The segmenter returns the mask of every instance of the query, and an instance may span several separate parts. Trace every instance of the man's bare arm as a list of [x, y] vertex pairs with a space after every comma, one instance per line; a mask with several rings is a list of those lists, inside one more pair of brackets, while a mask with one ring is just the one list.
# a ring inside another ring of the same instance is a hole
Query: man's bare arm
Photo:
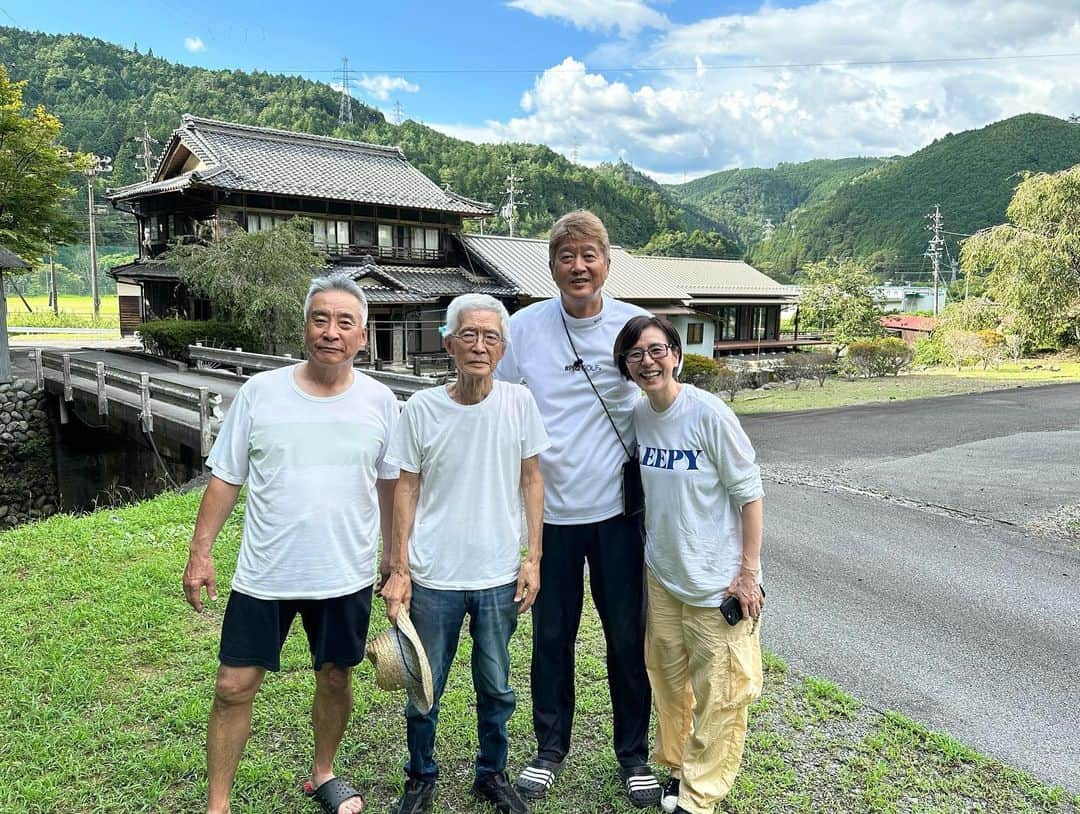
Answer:
[[544, 493], [543, 488], [543, 478], [539, 463], [539, 455], [521, 460], [521, 486], [524, 502], [528, 540], [526, 557], [520, 568], [515, 600], [520, 603], [518, 613], [523, 613], [533, 605], [540, 589], [540, 561], [542, 554], [542, 532]]
[[382, 545], [382, 551], [380, 561], [380, 578], [376, 591], [381, 591], [390, 573], [393, 544], [392, 529], [393, 525], [394, 497], [398, 479], [378, 479], [376, 483], [376, 489], [380, 514], [380, 521]]
[[386, 602], [387, 617], [395, 623], [400, 606], [408, 610], [411, 597], [411, 579], [408, 562], [408, 543], [412, 532], [420, 491], [420, 475], [401, 469], [394, 497], [394, 504], [392, 537], [394, 542], [390, 563], [390, 573], [380, 593]]
[[202, 590], [205, 586], [208, 599], [213, 600], [217, 597], [216, 577], [211, 552], [213, 544], [237, 502], [241, 486], [228, 483], [212, 475], [199, 507], [193, 536], [189, 546], [189, 556], [183, 577], [183, 586], [187, 601], [197, 611], [203, 611]]

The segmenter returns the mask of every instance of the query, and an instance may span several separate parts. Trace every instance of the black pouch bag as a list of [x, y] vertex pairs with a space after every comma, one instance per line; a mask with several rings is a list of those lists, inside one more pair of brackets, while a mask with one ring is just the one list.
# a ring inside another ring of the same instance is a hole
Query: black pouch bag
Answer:
[[622, 467], [622, 481], [624, 514], [628, 517], [635, 516], [644, 512], [644, 494], [639, 460], [634, 457], [625, 462]]

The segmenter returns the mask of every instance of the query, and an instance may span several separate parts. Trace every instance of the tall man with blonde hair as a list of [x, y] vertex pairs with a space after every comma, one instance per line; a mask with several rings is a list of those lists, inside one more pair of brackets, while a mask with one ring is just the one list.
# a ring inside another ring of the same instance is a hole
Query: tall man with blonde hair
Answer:
[[606, 228], [595, 214], [581, 209], [561, 217], [552, 228], [549, 241], [549, 268], [560, 296], [524, 308], [511, 317], [511, 342], [496, 374], [502, 379], [525, 382], [536, 399], [552, 446], [539, 455], [545, 488], [541, 589], [533, 609], [532, 700], [537, 752], [515, 783], [523, 796], [536, 800], [547, 796], [569, 752], [575, 702], [574, 647], [583, 605], [585, 566], [587, 562], [591, 593], [606, 635], [608, 677], [614, 716], [614, 749], [628, 796], [637, 807], [657, 805], [661, 790], [647, 762], [650, 689], [644, 663], [645, 601], [641, 518], [624, 515], [620, 470], [628, 457], [619, 438], [632, 445], [631, 412], [640, 394], [636, 385], [623, 379], [612, 358], [613, 341], [628, 319], [648, 312], [602, 294], [610, 267], [610, 245]]

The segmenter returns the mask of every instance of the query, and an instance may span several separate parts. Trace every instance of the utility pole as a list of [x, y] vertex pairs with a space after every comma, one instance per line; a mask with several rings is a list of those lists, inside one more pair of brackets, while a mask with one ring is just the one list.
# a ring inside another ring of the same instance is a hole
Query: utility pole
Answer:
[[112, 158], [108, 156], [100, 157], [96, 155], [90, 155], [92, 163], [85, 171], [88, 181], [88, 207], [89, 221], [91, 273], [90, 277], [93, 308], [93, 312], [95, 320], [100, 316], [100, 299], [98, 287], [98, 277], [96, 243], [96, 232], [94, 194], [94, 185], [96, 176], [100, 174], [106, 174], [112, 171]]
[[345, 56], [342, 61], [341, 97], [340, 97], [338, 121], [340, 125], [349, 124], [353, 124], [353, 117], [351, 99], [348, 92], [349, 78], [348, 60]]
[[940, 211], [940, 205], [935, 205], [935, 211], [926, 216], [931, 222], [926, 228], [933, 233], [924, 256], [931, 258], [934, 286], [934, 317], [938, 316], [939, 309], [938, 298], [941, 255], [945, 240], [941, 237], [943, 221]]
[[516, 213], [516, 206], [519, 201], [518, 195], [522, 201], [524, 197], [523, 191], [516, 187], [516, 184], [522, 181], [522, 178], [514, 174], [514, 165], [512, 159], [508, 165], [508, 174], [506, 178], [507, 185], [508, 203], [503, 209], [503, 215], [508, 220], [510, 238], [514, 236], [514, 224]]
[[140, 155], [137, 160], [141, 160], [144, 172], [145, 180], [149, 183], [157, 163], [157, 156], [154, 155], [152, 145], [161, 143], [149, 134], [148, 125], [144, 120], [144, 128], [141, 136], [134, 136], [129, 140], [133, 142], [141, 143], [142, 147], [141, 157]]
[[51, 242], [49, 247], [50, 253], [50, 274], [49, 303], [52, 308], [54, 315], [58, 316], [59, 311], [58, 306], [58, 293], [56, 277], [55, 258], [55, 247]]

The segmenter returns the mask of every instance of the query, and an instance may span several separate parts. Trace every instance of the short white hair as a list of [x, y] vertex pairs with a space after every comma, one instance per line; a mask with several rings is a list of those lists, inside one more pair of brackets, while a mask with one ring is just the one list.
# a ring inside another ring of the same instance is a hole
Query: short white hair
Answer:
[[447, 334], [456, 334], [461, 324], [464, 314], [476, 311], [487, 311], [495, 313], [500, 319], [500, 332], [505, 343], [509, 344], [510, 340], [509, 313], [502, 302], [489, 295], [477, 293], [467, 293], [459, 296], [452, 300], [447, 308]]
[[360, 327], [366, 327], [368, 312], [368, 302], [362, 289], [347, 272], [335, 272], [330, 274], [314, 278], [311, 282], [304, 304], [304, 317], [305, 321], [310, 317], [312, 299], [316, 294], [331, 290], [339, 290], [352, 295], [360, 302]]

